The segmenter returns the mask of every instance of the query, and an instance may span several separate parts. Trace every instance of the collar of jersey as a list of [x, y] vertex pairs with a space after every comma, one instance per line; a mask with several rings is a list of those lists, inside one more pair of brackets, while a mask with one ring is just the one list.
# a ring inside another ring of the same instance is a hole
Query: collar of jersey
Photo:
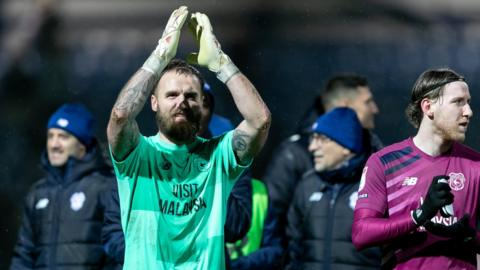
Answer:
[[189, 152], [194, 148], [197, 146], [200, 141], [199, 137], [195, 137], [195, 139], [192, 143], [179, 145], [160, 139], [160, 135], [157, 133], [156, 135], [151, 137], [150, 139], [160, 148], [167, 151], [172, 152]]

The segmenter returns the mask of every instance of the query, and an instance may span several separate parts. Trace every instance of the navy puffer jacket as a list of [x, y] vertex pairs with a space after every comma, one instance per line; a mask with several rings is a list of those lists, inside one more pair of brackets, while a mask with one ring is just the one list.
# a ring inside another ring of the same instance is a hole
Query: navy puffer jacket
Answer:
[[27, 196], [23, 220], [12, 260], [11, 269], [60, 269], [64, 270], [97, 269], [116, 269], [116, 265], [107, 257], [101, 242], [102, 228], [104, 217], [104, 210], [111, 199], [110, 193], [116, 182], [111, 170], [107, 165], [96, 145], [86, 155], [82, 160], [70, 158], [63, 169], [52, 167], [48, 160], [45, 152], [42, 156], [42, 163], [47, 175], [34, 184]]

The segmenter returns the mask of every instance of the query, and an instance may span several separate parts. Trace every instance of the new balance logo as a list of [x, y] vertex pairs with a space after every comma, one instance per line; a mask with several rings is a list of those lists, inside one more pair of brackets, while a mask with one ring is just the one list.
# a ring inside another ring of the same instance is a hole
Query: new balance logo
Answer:
[[403, 186], [411, 186], [416, 185], [418, 178], [416, 177], [406, 177], [403, 182], [402, 185]]

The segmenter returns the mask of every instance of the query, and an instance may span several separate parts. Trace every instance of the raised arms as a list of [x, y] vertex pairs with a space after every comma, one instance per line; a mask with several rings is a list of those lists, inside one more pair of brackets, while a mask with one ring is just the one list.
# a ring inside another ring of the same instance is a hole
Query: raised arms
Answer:
[[[219, 43], [213, 34], [211, 25], [207, 16], [201, 13], [194, 13], [190, 19], [189, 26], [198, 42], [200, 48], [198, 54], [192, 54], [187, 58], [191, 62], [206, 67], [211, 71], [215, 72], [218, 78], [227, 85], [237, 107], [244, 119], [235, 129], [232, 143], [238, 162], [242, 164], [248, 163], [262, 148], [267, 138], [271, 120], [270, 112], [252, 83], [238, 69], [226, 54], [222, 51]], [[108, 140], [114, 156], [117, 160], [122, 160], [135, 148], [139, 141], [139, 130], [135, 118], [141, 110], [155, 86], [162, 71], [176, 53], [181, 29], [186, 19], [188, 12], [187, 8], [183, 6], [173, 12], [157, 47], [142, 67], [129, 81], [121, 91], [112, 111], [107, 129]]]

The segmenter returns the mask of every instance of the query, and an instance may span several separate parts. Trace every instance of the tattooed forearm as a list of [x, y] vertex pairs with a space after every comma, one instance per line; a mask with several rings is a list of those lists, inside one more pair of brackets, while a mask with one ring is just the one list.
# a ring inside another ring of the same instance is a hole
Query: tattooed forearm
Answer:
[[125, 114], [131, 117], [131, 116], [135, 117], [142, 109], [156, 82], [155, 76], [147, 72], [143, 71], [139, 71], [127, 84], [121, 92], [113, 108], [119, 113]]
[[232, 137], [232, 143], [233, 149], [237, 157], [241, 163], [245, 160], [249, 159], [248, 145], [250, 144], [251, 136], [249, 135], [245, 132], [241, 130], [236, 129]]
[[236, 128], [232, 138], [232, 146], [238, 161], [244, 164], [248, 163], [262, 148], [268, 136], [268, 133], [271, 122], [271, 116], [270, 111], [253, 85], [242, 73], [236, 73], [227, 83], [227, 85], [238, 109], [244, 119]]
[[140, 69], [129, 81], [120, 93], [113, 108], [107, 128], [107, 137], [113, 153], [114, 157], [121, 160], [127, 156], [135, 147], [139, 141], [139, 130], [135, 118], [139, 114], [156, 83], [156, 78], [149, 72]]
[[252, 138], [248, 134], [240, 130], [235, 130], [235, 131], [232, 138], [233, 147], [235, 151], [246, 151], [248, 143], [248, 141]]

